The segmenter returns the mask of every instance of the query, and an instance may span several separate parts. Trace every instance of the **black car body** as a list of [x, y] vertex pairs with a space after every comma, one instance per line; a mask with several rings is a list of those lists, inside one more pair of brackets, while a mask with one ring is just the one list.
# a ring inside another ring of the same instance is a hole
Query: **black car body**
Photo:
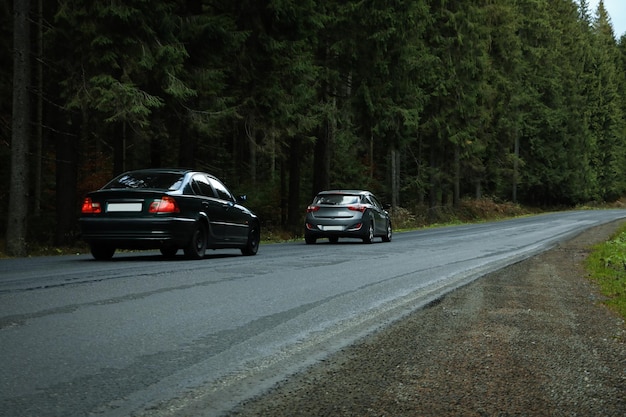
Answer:
[[181, 248], [189, 259], [199, 259], [204, 256], [206, 249], [237, 248], [245, 255], [257, 254], [260, 238], [260, 225], [257, 215], [239, 203], [245, 198], [236, 199], [220, 180], [207, 173], [183, 169], [146, 169], [126, 172], [115, 178], [99, 190], [87, 194], [84, 200], [79, 221], [83, 240], [89, 244], [93, 256], [97, 259], [111, 259], [116, 249], [160, 249], [164, 256], [173, 257]]
[[311, 205], [308, 206], [305, 221], [305, 240], [307, 244], [314, 244], [318, 238], [328, 238], [331, 243], [336, 243], [339, 238], [356, 238], [361, 239], [366, 243], [371, 243], [375, 237], [381, 237], [383, 242], [390, 242], [392, 237], [392, 223], [389, 214], [373, 193], [365, 190], [329, 190], [318, 193]]

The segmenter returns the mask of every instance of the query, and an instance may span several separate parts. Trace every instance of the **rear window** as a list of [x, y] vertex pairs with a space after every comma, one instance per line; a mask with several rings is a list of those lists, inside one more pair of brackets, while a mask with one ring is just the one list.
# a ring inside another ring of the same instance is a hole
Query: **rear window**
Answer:
[[322, 195], [318, 195], [315, 200], [314, 204], [339, 205], [359, 204], [360, 200], [360, 196], [356, 195], [334, 194], [326, 194]]
[[171, 191], [179, 189], [183, 181], [184, 176], [179, 173], [161, 173], [136, 172], [132, 173], [125, 173], [111, 181], [102, 188], [107, 189], [118, 189], [122, 188], [141, 189], [147, 189], [166, 190]]

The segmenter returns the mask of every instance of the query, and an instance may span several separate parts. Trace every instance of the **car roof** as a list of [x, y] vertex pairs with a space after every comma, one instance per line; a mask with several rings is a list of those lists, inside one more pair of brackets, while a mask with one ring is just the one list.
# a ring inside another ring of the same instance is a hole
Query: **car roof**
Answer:
[[182, 175], [193, 174], [202, 174], [207, 175], [213, 178], [218, 179], [215, 175], [203, 171], [187, 168], [145, 168], [143, 169], [138, 169], [126, 171], [120, 174], [121, 175], [137, 173], [146, 174], [154, 173], [155, 174], [178, 174]]
[[334, 190], [327, 190], [319, 192], [318, 195], [331, 194], [339, 194], [358, 195], [373, 195], [373, 193], [369, 191], [365, 190], [349, 189], [338, 189]]
[[143, 169], [139, 169], [126, 171], [121, 174], [132, 173], [139, 173], [137, 172], [146, 173], [179, 173], [183, 174], [191, 172], [197, 172], [193, 170], [185, 168], [147, 168]]

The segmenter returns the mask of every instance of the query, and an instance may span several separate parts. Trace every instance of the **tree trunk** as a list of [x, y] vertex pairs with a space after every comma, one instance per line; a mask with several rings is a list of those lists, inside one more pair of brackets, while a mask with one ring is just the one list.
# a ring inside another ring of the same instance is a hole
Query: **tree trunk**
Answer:
[[519, 169], [519, 155], [520, 149], [519, 140], [519, 136], [516, 129], [515, 135], [514, 150], [514, 159], [512, 187], [512, 202], [517, 204], [517, 192]]
[[400, 154], [395, 147], [390, 149], [391, 167], [391, 171], [392, 199], [391, 203], [393, 208], [396, 208], [399, 204], [399, 194], [400, 196], [399, 188], [400, 178], [399, 159]]
[[77, 175], [78, 141], [77, 136], [65, 134], [60, 134], [56, 141], [56, 215], [57, 221], [55, 235], [55, 244], [60, 245], [65, 245], [73, 243], [76, 231], [77, 205], [77, 198], [76, 194], [77, 184]]
[[150, 167], [158, 168], [163, 166], [162, 157], [164, 153], [162, 143], [163, 145], [163, 139], [160, 135], [156, 135], [150, 138]]
[[281, 227], [286, 226], [288, 221], [288, 195], [287, 174], [288, 176], [286, 165], [285, 158], [281, 158], [279, 163], [280, 175], [280, 182], [279, 180], [280, 188], [280, 223]]
[[195, 132], [191, 132], [184, 128], [180, 129], [179, 149], [178, 162], [180, 167], [195, 168], [195, 155], [197, 151], [197, 138]]
[[312, 196], [323, 190], [330, 188], [330, 171], [332, 123], [328, 118], [319, 129], [319, 133], [315, 144], [314, 155], [314, 162], [313, 183]]
[[64, 133], [59, 135], [56, 141], [56, 218], [55, 245], [66, 245], [75, 243], [78, 230], [77, 217], [77, 209], [80, 201], [77, 195], [78, 173], [78, 163], [81, 145], [88, 143], [90, 134], [89, 109], [84, 105], [81, 110], [80, 117], [73, 115], [71, 129], [78, 129], [75, 134]]
[[30, 133], [30, 124], [31, 104], [29, 94], [31, 79], [30, 52], [30, 35], [29, 18], [30, 0], [14, 0], [14, 50], [12, 122], [11, 165], [11, 174], [7, 232], [7, 253], [12, 256], [25, 256], [27, 249], [26, 243], [27, 231], [29, 177], [28, 172], [28, 160]]
[[454, 167], [453, 165], [454, 172], [453, 176], [454, 180], [453, 189], [453, 207], [458, 208], [460, 204], [460, 175], [461, 177], [460, 168], [460, 145], [455, 144], [454, 153]]
[[436, 156], [436, 152], [434, 146], [430, 148], [430, 152], [429, 181], [429, 197], [428, 214], [429, 220], [435, 219], [437, 214], [437, 204], [438, 206], [437, 198], [439, 190], [439, 180], [438, 182], [439, 174], [437, 164]]
[[43, 64], [44, 60], [43, 53], [43, 29], [44, 25], [43, 14], [43, 0], [38, 0], [37, 5], [37, 43], [36, 78], [37, 88], [36, 111], [36, 130], [34, 140], [35, 140], [34, 163], [35, 172], [34, 175], [34, 201], [33, 214], [38, 218], [41, 214], [42, 180], [43, 141]]
[[291, 141], [289, 152], [289, 180], [288, 203], [288, 224], [292, 232], [297, 233], [302, 227], [301, 223], [300, 196], [300, 175], [301, 147], [302, 139], [296, 135]]
[[[330, 188], [330, 175], [331, 155], [336, 127], [336, 118], [331, 114], [326, 114], [318, 129], [317, 139], [314, 146], [313, 177], [311, 194], [310, 198], [314, 196], [319, 192]], [[329, 71], [332, 53], [327, 44], [323, 50], [321, 60], [327, 71], [323, 77], [320, 95], [320, 99], [324, 104], [331, 105], [333, 110], [337, 112], [337, 103], [335, 98], [337, 95], [337, 85], [331, 84]], [[351, 95], [348, 89], [346, 96]]]
[[248, 147], [249, 161], [248, 159], [250, 180], [253, 185], [257, 185], [257, 152], [256, 133], [256, 129], [254, 120], [254, 116], [250, 114], [245, 124], [245, 134], [247, 139]]

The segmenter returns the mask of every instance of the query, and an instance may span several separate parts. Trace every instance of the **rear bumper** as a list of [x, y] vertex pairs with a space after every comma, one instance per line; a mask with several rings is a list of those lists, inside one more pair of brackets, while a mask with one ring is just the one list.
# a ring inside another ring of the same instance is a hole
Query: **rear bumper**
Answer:
[[362, 238], [368, 235], [368, 231], [364, 224], [359, 222], [346, 225], [339, 224], [335, 222], [331, 224], [326, 224], [306, 222], [305, 225], [305, 236], [313, 238], [345, 237], [352, 238]]
[[102, 244], [124, 249], [149, 249], [170, 246], [183, 247], [189, 242], [195, 226], [195, 221], [191, 219], [170, 217], [149, 219], [121, 219], [86, 217], [79, 219], [82, 239], [89, 244]]

